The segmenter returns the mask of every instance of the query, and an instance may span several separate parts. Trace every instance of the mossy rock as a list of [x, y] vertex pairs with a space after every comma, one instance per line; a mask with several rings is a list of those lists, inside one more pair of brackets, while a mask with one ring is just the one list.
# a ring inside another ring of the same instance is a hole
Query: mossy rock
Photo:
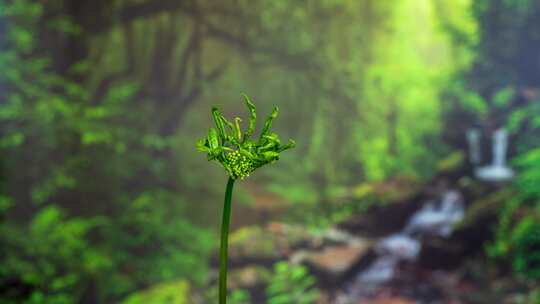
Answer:
[[502, 189], [489, 195], [486, 197], [479, 200], [475, 201], [467, 208], [465, 216], [463, 220], [455, 228], [459, 230], [463, 230], [471, 227], [478, 223], [483, 219], [487, 217], [492, 217], [496, 216], [497, 211], [501, 208], [505, 201], [511, 198], [512, 192], [506, 189]]
[[465, 156], [463, 152], [461, 151], [457, 151], [450, 154], [446, 157], [438, 162], [436, 166], [437, 166], [438, 173], [439, 172], [448, 172], [456, 170], [463, 166], [465, 162]]
[[384, 181], [374, 182], [367, 182], [359, 184], [351, 189], [351, 198], [362, 201], [370, 201], [374, 205], [387, 205], [406, 200], [416, 193], [417, 193], [422, 185], [416, 177], [403, 175], [390, 178]]
[[177, 281], [162, 283], [155, 285], [147, 289], [133, 293], [124, 300], [121, 304], [145, 304], [149, 303], [156, 304], [190, 304], [189, 295], [190, 291], [189, 284], [184, 280], [179, 280]]
[[276, 245], [272, 234], [258, 226], [246, 226], [248, 227], [243, 227], [230, 234], [229, 241], [229, 254], [231, 258], [240, 258], [245, 256], [268, 257], [277, 257]]
[[273, 222], [266, 227], [252, 226], [243, 227], [231, 233], [229, 240], [229, 255], [231, 258], [254, 257], [276, 258], [284, 256], [292, 250], [294, 245], [306, 240], [310, 237], [306, 230], [299, 227]]
[[251, 288], [258, 284], [263, 284], [266, 280], [269, 275], [269, 270], [263, 266], [257, 265], [246, 265], [248, 266], [238, 269], [232, 269], [229, 274], [228, 283], [228, 287], [232, 289], [241, 288]]

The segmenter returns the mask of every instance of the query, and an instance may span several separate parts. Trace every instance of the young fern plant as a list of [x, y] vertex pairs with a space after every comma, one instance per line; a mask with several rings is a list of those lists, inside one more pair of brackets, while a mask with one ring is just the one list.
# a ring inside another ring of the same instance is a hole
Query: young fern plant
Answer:
[[260, 135], [257, 139], [252, 139], [256, 124], [256, 107], [247, 95], [242, 94], [250, 115], [247, 129], [242, 133], [240, 124], [242, 120], [237, 116], [233, 122], [227, 120], [216, 107], [212, 107], [212, 114], [216, 127], [209, 129], [207, 137], [198, 141], [197, 146], [198, 150], [206, 153], [209, 161], [216, 160], [223, 166], [229, 177], [226, 187], [221, 232], [221, 238], [219, 262], [219, 304], [225, 304], [227, 300], [227, 273], [228, 251], [228, 240], [232, 193], [234, 184], [237, 179], [243, 179], [260, 167], [278, 160], [281, 152], [294, 147], [295, 143], [292, 139], [286, 144], [282, 144], [277, 134], [271, 132], [272, 123], [278, 114], [278, 108], [275, 107], [265, 122]]

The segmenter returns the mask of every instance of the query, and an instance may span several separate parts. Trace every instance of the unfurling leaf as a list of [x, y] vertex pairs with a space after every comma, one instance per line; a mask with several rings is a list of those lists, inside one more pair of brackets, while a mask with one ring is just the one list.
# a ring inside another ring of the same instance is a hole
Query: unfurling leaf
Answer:
[[261, 132], [260, 138], [259, 139], [259, 143], [261, 143], [266, 135], [268, 135], [269, 132], [272, 126], [272, 123], [274, 119], [278, 116], [279, 111], [278, 107], [274, 107], [273, 111], [271, 113], [265, 122], [264, 126]]
[[294, 148], [296, 146], [296, 142], [294, 140], [290, 139], [288, 143], [285, 145], [281, 146], [278, 150], [278, 152], [280, 152], [284, 151], [288, 149]]
[[250, 138], [254, 132], [256, 125], [256, 108], [255, 106], [250, 99], [246, 94], [242, 94], [243, 97], [250, 113], [249, 122], [248, 128], [244, 135], [244, 142]]
[[272, 161], [280, 157], [278, 152], [270, 151], [266, 151], [268, 152], [263, 152], [263, 154], [264, 158], [268, 161]]
[[209, 146], [211, 150], [217, 149], [219, 145], [218, 136], [216, 129], [212, 128], [210, 128], [208, 134], [208, 140]]
[[219, 133], [219, 137], [220, 137], [222, 143], [224, 143], [226, 141], [227, 133], [226, 135], [224, 124], [222, 120], [222, 116], [218, 109], [215, 107], [212, 108], [212, 113], [215, 124]]
[[235, 132], [238, 139], [240, 142], [242, 139], [242, 134], [240, 124], [241, 120], [242, 122], [241, 118], [237, 117], [235, 119]]
[[197, 147], [198, 151], [203, 152], [208, 152], [210, 150], [207, 144], [207, 139], [205, 138], [197, 141]]

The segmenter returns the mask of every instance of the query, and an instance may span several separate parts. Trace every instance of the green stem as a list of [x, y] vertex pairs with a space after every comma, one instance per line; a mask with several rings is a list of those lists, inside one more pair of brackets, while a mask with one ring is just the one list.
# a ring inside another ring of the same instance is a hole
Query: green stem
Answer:
[[219, 282], [219, 304], [226, 304], [227, 300], [227, 285], [228, 253], [228, 242], [229, 228], [231, 208], [231, 201], [234, 183], [235, 180], [233, 178], [229, 177], [226, 188], [224, 203], [223, 216], [221, 231], [220, 261]]

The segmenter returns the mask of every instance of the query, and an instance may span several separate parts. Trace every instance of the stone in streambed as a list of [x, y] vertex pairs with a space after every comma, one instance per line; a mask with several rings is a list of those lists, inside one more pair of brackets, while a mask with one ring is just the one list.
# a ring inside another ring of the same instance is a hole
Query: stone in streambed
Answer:
[[357, 303], [360, 304], [415, 304], [419, 302], [415, 301], [406, 298], [396, 297], [392, 297], [390, 298], [386, 298], [371, 300], [363, 300]]
[[372, 299], [358, 299], [354, 300], [346, 298], [341, 298], [335, 303], [340, 304], [414, 304], [423, 303], [425, 302], [420, 302], [405, 297], [391, 296], [383, 296], [385, 295]]
[[251, 288], [259, 284], [265, 283], [266, 279], [270, 274], [269, 270], [264, 267], [257, 265], [249, 265], [238, 269], [234, 269], [230, 271], [228, 281], [228, 286], [230, 289], [245, 288]]
[[305, 251], [303, 261], [317, 272], [321, 274], [321, 277], [329, 278], [334, 281], [340, 278], [345, 274], [353, 267], [371, 250], [372, 242], [367, 240], [358, 239], [353, 242], [346, 244], [326, 247], [319, 251], [306, 252]]

